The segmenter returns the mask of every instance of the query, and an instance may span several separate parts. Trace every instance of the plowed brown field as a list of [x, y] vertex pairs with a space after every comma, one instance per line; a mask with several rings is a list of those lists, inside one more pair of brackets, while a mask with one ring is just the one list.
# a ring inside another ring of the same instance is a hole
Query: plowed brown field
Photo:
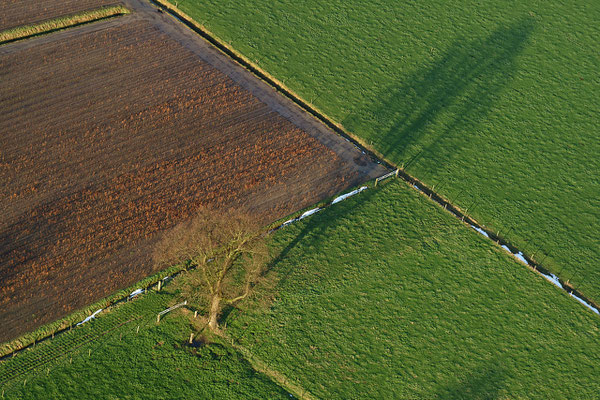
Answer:
[[368, 178], [363, 166], [372, 162], [360, 154], [342, 157], [277, 113], [223, 73], [199, 58], [196, 54], [146, 20], [132, 19], [127, 23], [110, 25], [55, 41], [30, 42], [21, 49], [0, 55], [0, 264], [0, 341], [8, 340], [93, 302], [156, 271], [148, 255], [160, 232], [192, 216], [201, 205], [245, 208], [272, 221]]
[[104, 6], [122, 4], [121, 0], [44, 0], [40, 1], [28, 0], [2, 0], [0, 3], [0, 30], [8, 29], [23, 25], [28, 25], [67, 15], [90, 10]]

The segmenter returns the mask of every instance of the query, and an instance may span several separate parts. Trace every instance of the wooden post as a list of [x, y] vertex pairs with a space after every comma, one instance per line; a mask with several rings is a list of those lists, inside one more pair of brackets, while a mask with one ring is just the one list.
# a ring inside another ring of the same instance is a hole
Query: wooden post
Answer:
[[162, 284], [162, 280], [159, 280], [158, 283], [158, 287], [157, 291], [161, 291]]
[[193, 342], [194, 333], [192, 331], [191, 335], [190, 333], [189, 344], [192, 344]]
[[376, 178], [374, 185], [376, 187], [378, 183], [378, 178]]
[[198, 311], [196, 310], [194, 313], [194, 318], [197, 318]]
[[157, 324], [160, 322], [160, 314], [157, 314], [157, 322], [156, 320]]
[[139, 333], [139, 329], [140, 327], [138, 324], [136, 331], [136, 333]]
[[398, 177], [399, 173], [399, 168], [397, 168], [395, 172], [395, 176]]

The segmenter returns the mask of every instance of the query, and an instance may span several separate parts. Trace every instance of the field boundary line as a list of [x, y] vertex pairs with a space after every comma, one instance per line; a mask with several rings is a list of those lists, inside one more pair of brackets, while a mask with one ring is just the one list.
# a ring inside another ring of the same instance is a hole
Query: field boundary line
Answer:
[[129, 9], [122, 5], [116, 5], [112, 6], [107, 6], [54, 18], [37, 23], [19, 26], [0, 31], [0, 45], [11, 43], [17, 41], [39, 36], [74, 27], [132, 13]]
[[315, 400], [316, 398], [311, 395], [306, 389], [292, 382], [279, 372], [269, 367], [267, 363], [263, 361], [252, 353], [249, 349], [237, 343], [225, 333], [222, 332], [218, 335], [223, 338], [249, 362], [254, 370], [262, 373], [266, 375], [281, 387], [285, 389], [299, 399], [304, 400]]
[[[415, 177], [406, 172], [403, 167], [394, 164], [376, 150], [371, 148], [365, 141], [348, 131], [312, 104], [304, 100], [282, 82], [278, 80], [210, 31], [167, 0], [148, 0], [168, 13], [198, 34], [224, 54], [252, 73], [258, 78], [286, 97], [316, 119], [350, 142], [373, 160], [390, 169], [395, 171], [396, 176], [401, 178], [414, 189], [422, 193], [466, 224], [491, 240], [518, 260], [567, 293], [595, 313], [600, 315], [600, 306], [582, 293], [571, 284], [533, 260], [533, 257], [522, 251], [507, 239], [496, 233], [489, 230], [467, 214], [468, 210], [463, 211]], [[376, 179], [376, 183], [390, 176], [390, 173]]]
[[340, 125], [334, 122], [332, 118], [320, 111], [313, 105], [303, 99], [287, 86], [260, 67], [215, 35], [204, 26], [196, 21], [172, 4], [165, 0], [147, 0], [161, 9], [165, 11], [199, 35], [221, 52], [258, 78], [296, 104], [304, 111], [320, 122], [351, 143], [357, 148], [362, 151], [374, 161], [386, 167], [391, 170], [395, 170], [396, 167], [375, 150], [371, 149], [359, 138], [347, 131]]

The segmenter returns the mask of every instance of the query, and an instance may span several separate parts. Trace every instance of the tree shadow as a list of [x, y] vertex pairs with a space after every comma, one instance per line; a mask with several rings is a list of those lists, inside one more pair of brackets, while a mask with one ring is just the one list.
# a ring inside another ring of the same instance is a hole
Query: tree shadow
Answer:
[[511, 25], [500, 27], [484, 39], [458, 40], [452, 45], [443, 57], [433, 64], [431, 68], [418, 72], [406, 79], [403, 84], [387, 87], [367, 108], [351, 114], [343, 121], [343, 125], [351, 131], [372, 131], [373, 126], [382, 130], [373, 134], [374, 145], [388, 158], [406, 167], [428, 153], [433, 153], [437, 159], [442, 152], [444, 159], [452, 155], [454, 146], [444, 145], [443, 139], [450, 132], [461, 132], [463, 144], [469, 138], [465, 135], [474, 135], [475, 128], [491, 109], [499, 93], [509, 83], [518, 67], [516, 58], [523, 49], [534, 28], [533, 18], [527, 17], [519, 20]]
[[[380, 190], [368, 189], [335, 206], [327, 208], [298, 223], [302, 226], [299, 231], [292, 236], [283, 247], [277, 250], [266, 266], [261, 276], [271, 281], [275, 284], [268, 289], [276, 291], [287, 283], [294, 272], [295, 263], [285, 263], [286, 258], [288, 258], [294, 250], [303, 251], [313, 248], [319, 249], [319, 244], [327, 238], [339, 223], [340, 219], [357, 212], [373, 198]], [[232, 306], [224, 309], [220, 319], [220, 324], [226, 321], [231, 324], [244, 313], [236, 307]], [[298, 229], [294, 226], [281, 228], [281, 234], [287, 234], [282, 231]], [[238, 340], [245, 335], [243, 331]], [[240, 312], [233, 313], [234, 309]]]
[[[286, 246], [277, 253], [267, 266], [265, 274], [267, 274], [275, 269], [299, 244], [303, 249], [318, 248], [321, 241], [328, 237], [328, 232], [331, 232], [339, 222], [339, 218], [354, 214], [367, 203], [379, 190], [368, 189], [358, 194], [341, 204], [325, 209], [310, 217], [305, 221], [300, 223], [305, 224], [298, 233], [288, 242]], [[285, 270], [277, 270], [280, 277], [277, 283], [277, 287], [286, 283], [292, 273], [292, 265]]]
[[493, 399], [504, 398], [502, 391], [504, 384], [506, 372], [501, 360], [497, 358], [494, 358], [482, 367], [472, 372], [462, 379], [439, 388], [435, 398], [440, 399]]

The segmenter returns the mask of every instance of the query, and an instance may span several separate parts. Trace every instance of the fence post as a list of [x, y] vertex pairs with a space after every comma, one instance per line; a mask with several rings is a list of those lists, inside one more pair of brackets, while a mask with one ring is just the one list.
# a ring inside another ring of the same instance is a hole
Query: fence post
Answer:
[[399, 168], [397, 168], [395, 172], [395, 176], [398, 177], [399, 173]]
[[190, 333], [189, 344], [192, 344], [193, 342], [194, 333], [192, 331], [191, 335]]
[[161, 291], [162, 284], [162, 280], [159, 280], [158, 283], [158, 287], [157, 291]]
[[160, 322], [160, 314], [157, 314], [157, 322], [156, 320], [157, 324]]
[[194, 318], [197, 318], [198, 311], [196, 310], [194, 313]]
[[376, 178], [375, 181], [374, 186], [376, 187], [378, 183], [378, 178]]

